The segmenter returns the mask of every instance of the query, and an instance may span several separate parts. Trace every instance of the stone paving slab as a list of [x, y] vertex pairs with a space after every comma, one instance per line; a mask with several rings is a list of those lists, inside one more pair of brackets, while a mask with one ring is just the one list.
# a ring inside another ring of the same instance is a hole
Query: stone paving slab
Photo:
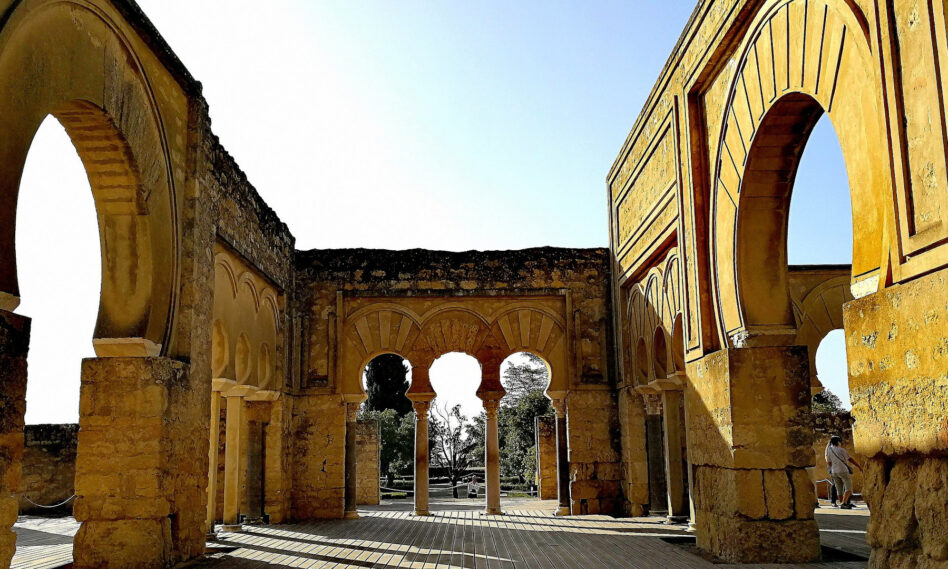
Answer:
[[[689, 539], [685, 526], [663, 524], [659, 518], [613, 518], [606, 516], [554, 517], [549, 503], [534, 501], [506, 505], [504, 516], [485, 516], [472, 508], [484, 506], [473, 502], [462, 506], [469, 509], [445, 509], [453, 505], [446, 501], [432, 516], [414, 517], [403, 504], [384, 503], [380, 506], [361, 508], [359, 520], [332, 520], [295, 524], [244, 527], [244, 532], [221, 534], [215, 546], [228, 551], [210, 551], [207, 557], [187, 567], [250, 569], [301, 567], [313, 569], [373, 568], [454, 569], [640, 568], [755, 569], [865, 569], [867, 562], [826, 562], [801, 565], [737, 565], [713, 564], [695, 554], [687, 547], [666, 542], [662, 538]], [[71, 563], [71, 538], [79, 525], [72, 519], [20, 518], [15, 529], [20, 539], [13, 569], [50, 569]], [[817, 510], [824, 545], [868, 556], [865, 540], [866, 511], [823, 510]]]

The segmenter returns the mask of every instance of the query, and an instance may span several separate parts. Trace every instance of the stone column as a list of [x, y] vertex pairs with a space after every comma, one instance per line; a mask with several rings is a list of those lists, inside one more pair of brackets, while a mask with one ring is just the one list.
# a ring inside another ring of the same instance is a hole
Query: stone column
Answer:
[[688, 502], [685, 491], [684, 473], [681, 440], [682, 434], [681, 423], [681, 391], [674, 389], [666, 389], [662, 391], [665, 456], [665, 465], [668, 511], [668, 520], [676, 522], [685, 521], [688, 517]]
[[803, 563], [820, 559], [820, 538], [814, 515], [815, 497], [806, 468], [814, 464], [813, 435], [810, 426], [810, 391], [807, 349], [803, 346], [725, 348], [688, 364], [688, 385], [686, 393], [690, 455], [694, 462], [697, 543], [700, 548], [730, 563]]
[[210, 424], [210, 441], [208, 454], [209, 458], [207, 500], [206, 523], [208, 533], [213, 533], [217, 507], [218, 472], [219, 464], [220, 431], [221, 391], [235, 383], [231, 380], [221, 379], [216, 379], [213, 383], [211, 402]]
[[7, 569], [14, 553], [16, 536], [11, 529], [17, 518], [18, 504], [15, 494], [19, 491], [24, 440], [23, 436], [27, 374], [27, 355], [29, 343], [31, 319], [0, 309], [0, 568]]
[[485, 480], [487, 503], [485, 512], [489, 515], [497, 515], [502, 514], [500, 503], [500, 482], [498, 418], [499, 400], [491, 399], [485, 399], [483, 402], [486, 414], [485, 445], [486, 482]]
[[430, 514], [429, 509], [429, 434], [428, 413], [430, 406], [430, 400], [413, 400], [412, 403], [415, 415], [415, 460], [414, 483], [414, 514], [418, 516], [426, 516]]
[[[174, 429], [188, 426], [189, 421], [199, 422], [203, 434], [207, 419], [204, 414], [180, 418], [171, 402], [174, 389], [188, 385], [188, 365], [170, 358], [156, 357], [108, 357], [86, 359], [82, 362], [78, 445], [76, 464], [74, 517], [82, 524], [74, 540], [74, 568], [165, 568], [173, 563], [175, 533], [172, 524], [172, 495], [176, 474], [194, 468], [193, 456], [181, 451], [179, 445], [188, 443], [173, 437]], [[198, 529], [203, 523], [203, 512], [199, 512]]]
[[483, 402], [486, 415], [485, 438], [485, 454], [487, 503], [485, 513], [489, 515], [497, 515], [502, 514], [500, 506], [499, 444], [498, 423], [497, 416], [500, 400], [506, 394], [500, 380], [500, 369], [501, 361], [490, 353], [479, 356], [482, 372], [481, 383], [477, 391], [477, 395]]
[[243, 432], [246, 424], [244, 420], [245, 407], [244, 396], [250, 391], [244, 386], [237, 386], [222, 394], [226, 400], [225, 451], [223, 522], [229, 531], [239, 530], [239, 514], [244, 474], [243, 469], [245, 459], [241, 455], [242, 440], [247, 435]]
[[559, 516], [570, 515], [570, 475], [568, 457], [567, 422], [566, 399], [553, 399], [553, 405], [556, 417], [557, 463], [558, 478], [557, 482], [559, 505], [555, 515]]
[[355, 519], [359, 517], [357, 511], [357, 485], [358, 481], [357, 470], [357, 418], [359, 403], [346, 402], [346, 445], [345, 468], [345, 509], [344, 518], [349, 519]]

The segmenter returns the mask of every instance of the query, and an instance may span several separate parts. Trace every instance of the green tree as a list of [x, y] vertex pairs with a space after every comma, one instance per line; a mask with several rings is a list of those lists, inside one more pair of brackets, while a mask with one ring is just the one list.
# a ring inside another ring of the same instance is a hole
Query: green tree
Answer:
[[516, 476], [522, 482], [534, 481], [535, 473], [535, 459], [531, 462], [530, 454], [535, 453], [535, 417], [549, 415], [552, 411], [551, 401], [539, 389], [526, 394], [513, 406], [503, 406], [499, 413], [499, 426], [502, 433], [500, 455], [502, 476]]
[[549, 382], [549, 373], [546, 364], [540, 357], [528, 352], [520, 352], [521, 361], [507, 367], [503, 374], [502, 381], [506, 394], [501, 403], [505, 406], [514, 407], [524, 397], [538, 391], [542, 393], [546, 388]]
[[404, 416], [412, 411], [411, 401], [405, 396], [410, 384], [407, 378], [408, 369], [404, 359], [394, 354], [382, 354], [371, 360], [365, 369], [367, 398], [365, 406], [368, 410], [381, 411], [392, 408], [400, 416]]
[[461, 405], [456, 405], [449, 409], [445, 406], [440, 408], [436, 404], [432, 408], [430, 423], [430, 439], [432, 443], [431, 459], [435, 466], [446, 469], [452, 486], [453, 498], [459, 498], [457, 486], [462, 477], [473, 464], [476, 443], [468, 434], [469, 419], [461, 414]]
[[824, 390], [814, 395], [812, 399], [812, 413], [839, 413], [845, 411], [841, 400], [828, 389]]
[[531, 458], [531, 454], [535, 452], [535, 417], [551, 414], [552, 410], [551, 402], [544, 393], [549, 381], [548, 368], [542, 359], [532, 353], [522, 353], [521, 361], [507, 367], [503, 376], [503, 384], [507, 393], [502, 400], [498, 418], [500, 431], [500, 463], [502, 475], [506, 477], [515, 476], [522, 482], [532, 481], [535, 476], [535, 457]]

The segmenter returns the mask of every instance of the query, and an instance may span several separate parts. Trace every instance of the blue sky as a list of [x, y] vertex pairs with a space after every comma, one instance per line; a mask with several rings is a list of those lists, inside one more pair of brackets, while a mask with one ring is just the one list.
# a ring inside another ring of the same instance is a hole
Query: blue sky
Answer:
[[[606, 246], [608, 235], [605, 177], [692, 10], [692, 1], [572, 2], [270, 1], [266, 6], [246, 0], [141, 0], [140, 4], [193, 75], [203, 83], [215, 131], [265, 199], [292, 229], [299, 248], [357, 247], [467, 249], [511, 249], [544, 245], [583, 247]], [[90, 354], [99, 283], [97, 241], [92, 200], [78, 160], [58, 124], [46, 121], [29, 156], [19, 210], [22, 312], [34, 318], [28, 422], [71, 421], [77, 416], [79, 358]], [[845, 173], [831, 127], [820, 126], [805, 154], [791, 215], [791, 263], [849, 262], [851, 243]], [[56, 390], [62, 403], [42, 407], [29, 405], [44, 390]], [[49, 227], [69, 227], [68, 244], [49, 235]], [[62, 274], [69, 274], [72, 285], [67, 293], [55, 286]], [[85, 224], [73, 224], [70, 216], [89, 219]]]

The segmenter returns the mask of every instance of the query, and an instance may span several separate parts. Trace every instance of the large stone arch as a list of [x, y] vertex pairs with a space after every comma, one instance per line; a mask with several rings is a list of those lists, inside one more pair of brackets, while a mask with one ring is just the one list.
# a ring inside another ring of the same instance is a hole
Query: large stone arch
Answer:
[[826, 112], [837, 132], [849, 174], [854, 218], [861, 220], [854, 227], [853, 289], [867, 293], [876, 290], [884, 250], [883, 217], [888, 208], [891, 183], [885, 119], [882, 110], [882, 89], [863, 16], [846, 0], [783, 0], [768, 3], [759, 12], [737, 53], [737, 68], [727, 96], [716, 156], [711, 199], [711, 251], [716, 313], [725, 346], [790, 344], [795, 334], [792, 304], [787, 286], [786, 233], [789, 204], [795, 174], [804, 145], [816, 121]]
[[5, 16], [0, 34], [0, 206], [0, 308], [13, 309], [19, 302], [15, 249], [15, 217], [17, 196], [24, 163], [33, 138], [41, 122], [49, 115], [56, 117], [66, 129], [87, 171], [96, 206], [100, 237], [103, 270], [100, 308], [94, 335], [98, 355], [154, 355], [168, 352], [176, 303], [179, 258], [175, 184], [163, 122], [146, 69], [109, 5], [83, 0], [32, 0], [18, 3]]

